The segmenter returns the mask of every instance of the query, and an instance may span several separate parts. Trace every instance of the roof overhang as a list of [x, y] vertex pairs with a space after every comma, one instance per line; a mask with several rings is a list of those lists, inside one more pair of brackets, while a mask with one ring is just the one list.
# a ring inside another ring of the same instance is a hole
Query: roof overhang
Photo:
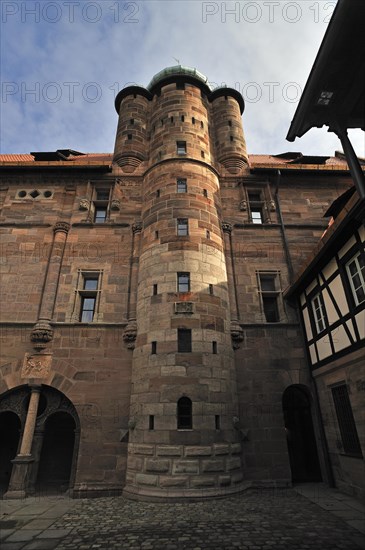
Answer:
[[313, 127], [328, 126], [330, 131], [339, 125], [343, 128], [360, 128], [365, 131], [365, 43], [364, 36], [365, 0], [338, 0], [336, 7], [322, 42], [286, 138], [289, 141], [294, 141], [296, 137], [300, 137]]

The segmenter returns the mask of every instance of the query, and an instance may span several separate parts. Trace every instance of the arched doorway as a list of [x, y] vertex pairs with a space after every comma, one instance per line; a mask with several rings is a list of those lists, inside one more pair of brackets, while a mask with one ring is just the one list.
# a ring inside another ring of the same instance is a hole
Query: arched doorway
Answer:
[[293, 482], [298, 482], [321, 481], [321, 474], [311, 412], [311, 408], [309, 392], [305, 387], [293, 385], [288, 387], [284, 392], [282, 401], [285, 426], [287, 434], [287, 443]]
[[36, 483], [36, 489], [43, 492], [54, 493], [64, 492], [69, 489], [73, 461], [75, 442], [75, 432], [76, 426], [75, 421], [69, 413], [61, 411], [51, 415], [46, 419], [41, 450]]
[[9, 484], [12, 468], [12, 460], [16, 457], [18, 449], [21, 426], [21, 421], [17, 414], [11, 411], [0, 412], [0, 495], [6, 492]]

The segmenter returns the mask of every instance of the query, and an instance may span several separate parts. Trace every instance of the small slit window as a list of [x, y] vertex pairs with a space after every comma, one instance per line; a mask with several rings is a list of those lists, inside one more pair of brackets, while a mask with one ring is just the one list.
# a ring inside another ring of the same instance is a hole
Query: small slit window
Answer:
[[192, 402], [189, 398], [184, 396], [179, 399], [177, 403], [177, 429], [192, 429], [193, 425], [192, 420]]

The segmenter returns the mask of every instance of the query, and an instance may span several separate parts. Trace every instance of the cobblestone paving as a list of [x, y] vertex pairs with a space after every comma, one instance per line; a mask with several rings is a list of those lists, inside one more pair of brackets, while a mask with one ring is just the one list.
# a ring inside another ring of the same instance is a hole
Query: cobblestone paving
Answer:
[[[173, 550], [177, 549], [196, 550], [210, 549], [285, 550], [334, 550], [339, 549], [358, 550], [361, 546], [361, 533], [347, 525], [344, 521], [292, 490], [251, 490], [239, 495], [213, 501], [168, 504], [137, 502], [120, 497], [71, 501], [67, 509], [59, 508], [58, 516], [52, 519], [50, 513], [42, 512], [46, 508], [40, 508], [36, 518], [8, 536], [3, 537], [0, 550], [64, 550], [113, 549]], [[25, 516], [18, 515], [18, 520], [22, 520]]]

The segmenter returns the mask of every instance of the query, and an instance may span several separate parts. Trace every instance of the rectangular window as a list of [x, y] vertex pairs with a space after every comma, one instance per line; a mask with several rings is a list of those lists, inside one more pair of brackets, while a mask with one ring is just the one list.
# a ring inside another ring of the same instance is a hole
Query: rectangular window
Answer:
[[94, 217], [94, 223], [103, 223], [106, 221], [107, 215], [107, 209], [108, 208], [104, 207], [95, 206]]
[[186, 272], [179, 272], [177, 275], [177, 287], [178, 292], [189, 292], [190, 290], [190, 273]]
[[352, 293], [355, 303], [355, 305], [359, 305], [365, 301], [365, 256], [359, 253], [352, 258], [346, 265], [347, 272], [350, 283]]
[[325, 328], [325, 321], [324, 306], [321, 294], [319, 292], [312, 300], [312, 308], [317, 334], [321, 333]]
[[89, 323], [93, 322], [96, 310], [97, 301], [99, 288], [99, 276], [100, 272], [96, 273], [84, 272], [86, 273], [82, 273], [82, 278], [80, 281], [82, 288], [79, 287], [80, 305], [79, 321], [85, 323]]
[[214, 288], [213, 284], [209, 284], [209, 294], [212, 295], [214, 294]]
[[336, 412], [339, 427], [341, 435], [343, 449], [346, 454], [362, 457], [362, 453], [359, 439], [351, 405], [346, 384], [343, 384], [332, 388], [332, 394]]
[[213, 354], [217, 354], [217, 343], [218, 342], [214, 341], [212, 343], [212, 352]]
[[151, 354], [156, 354], [157, 352], [157, 343], [156, 341], [152, 341], [151, 344]]
[[153, 295], [157, 295], [158, 291], [158, 286], [159, 285], [155, 284], [153, 286]]
[[102, 188], [95, 188], [94, 193], [94, 199], [93, 203], [94, 211], [94, 215], [93, 219], [94, 223], [106, 223], [108, 216], [108, 209], [110, 197], [110, 189]]
[[188, 219], [184, 218], [180, 218], [178, 219], [177, 220], [177, 235], [180, 236], [188, 236]]
[[187, 191], [187, 180], [183, 178], [178, 178], [177, 181], [177, 193], [186, 193]]
[[264, 220], [263, 215], [263, 203], [261, 193], [260, 191], [248, 191], [248, 199], [250, 210], [250, 214], [251, 222], [255, 224], [262, 224]]
[[177, 141], [177, 154], [180, 155], [185, 155], [186, 153], [186, 141]]
[[277, 280], [278, 278], [276, 273], [259, 273], [259, 281], [262, 304], [263, 309], [266, 321], [269, 322], [280, 322], [280, 317], [278, 303], [280, 292], [277, 287], [278, 282]]
[[220, 430], [220, 415], [215, 415], [215, 428], [216, 430]]
[[178, 329], [178, 352], [181, 353], [187, 353], [192, 351], [192, 337], [191, 330], [189, 329]]

